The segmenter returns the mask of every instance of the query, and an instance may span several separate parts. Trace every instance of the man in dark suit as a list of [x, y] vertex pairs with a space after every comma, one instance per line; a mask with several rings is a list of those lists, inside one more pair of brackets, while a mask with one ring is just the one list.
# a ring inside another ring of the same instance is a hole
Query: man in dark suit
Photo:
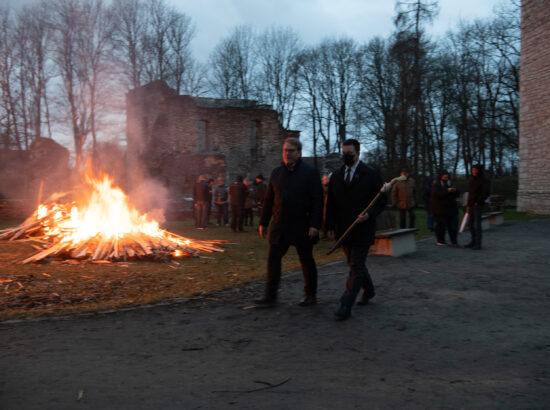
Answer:
[[359, 160], [360, 146], [358, 141], [354, 139], [349, 139], [344, 142], [342, 147], [344, 166], [333, 173], [330, 179], [327, 197], [326, 218], [328, 229], [334, 232], [334, 237], [336, 241], [355, 220], [359, 219], [358, 223], [343, 242], [342, 246], [350, 269], [346, 284], [346, 289], [340, 299], [340, 308], [335, 312], [336, 320], [346, 320], [351, 314], [351, 309], [359, 292], [363, 288], [363, 294], [358, 304], [365, 305], [375, 294], [374, 286], [366, 265], [366, 260], [370, 245], [374, 243], [374, 239], [376, 227], [376, 216], [383, 211], [386, 204], [386, 196], [382, 195], [364, 216], [360, 217], [360, 213], [367, 207], [384, 185], [379, 172], [363, 163]]
[[291, 245], [296, 247], [303, 273], [305, 284], [304, 290], [305, 296], [299, 303], [300, 307], [316, 304], [317, 276], [317, 268], [312, 252], [314, 243], [318, 240], [322, 217], [322, 189], [320, 176], [318, 171], [301, 160], [301, 142], [295, 138], [286, 138], [283, 147], [283, 164], [273, 170], [267, 187], [259, 229], [260, 237], [265, 238], [270, 219], [273, 218], [269, 231], [269, 247], [267, 281], [265, 294], [263, 298], [255, 301], [257, 306], [272, 307], [276, 305], [278, 288], [281, 274], [281, 260]]

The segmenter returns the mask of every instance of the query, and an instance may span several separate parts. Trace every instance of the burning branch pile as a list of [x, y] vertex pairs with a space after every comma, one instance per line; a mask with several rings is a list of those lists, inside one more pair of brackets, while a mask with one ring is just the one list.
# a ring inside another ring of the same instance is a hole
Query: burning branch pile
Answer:
[[38, 252], [20, 262], [24, 264], [41, 261], [52, 257], [96, 261], [106, 260], [119, 261], [138, 259], [164, 260], [174, 258], [195, 256], [200, 252], [224, 251], [216, 245], [224, 241], [201, 241], [189, 239], [161, 229], [158, 222], [139, 212], [128, 203], [128, 198], [121, 188], [113, 187], [110, 178], [106, 176], [102, 180], [86, 177], [87, 190], [83, 193], [84, 200], [61, 203], [55, 202], [62, 198], [67, 198], [68, 194], [54, 194], [44, 203], [39, 205], [37, 210], [19, 226], [0, 230], [0, 240], [24, 240], [31, 241]]

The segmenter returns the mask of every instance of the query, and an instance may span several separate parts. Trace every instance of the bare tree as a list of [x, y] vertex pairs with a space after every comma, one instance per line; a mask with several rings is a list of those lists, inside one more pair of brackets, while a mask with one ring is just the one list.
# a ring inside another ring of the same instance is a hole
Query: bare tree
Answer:
[[[424, 38], [423, 25], [431, 22], [438, 12], [438, 1], [416, 0], [396, 1], [396, 16], [394, 22], [397, 30], [393, 47], [393, 52], [400, 68], [400, 111], [401, 115], [399, 131], [400, 135], [400, 156], [399, 167], [405, 167], [412, 166], [414, 172], [418, 171], [420, 162], [421, 143], [424, 117], [423, 88], [423, 79], [426, 69], [425, 61], [428, 50], [428, 45]], [[409, 149], [409, 140], [412, 145]]]
[[53, 59], [59, 74], [62, 87], [61, 93], [62, 103], [60, 109], [64, 111], [63, 116], [70, 121], [72, 137], [73, 137], [77, 169], [81, 165], [83, 146], [89, 131], [88, 122], [89, 104], [83, 97], [85, 86], [84, 78], [79, 71], [78, 39], [79, 29], [82, 25], [83, 16], [81, 12], [80, 5], [77, 0], [57, 0], [50, 3], [51, 7], [48, 21], [54, 36]]
[[170, 8], [161, 0], [145, 0], [146, 11], [148, 16], [147, 23], [147, 29], [144, 34], [143, 44], [145, 57], [143, 62], [145, 69], [145, 80], [148, 82], [159, 80], [167, 81], [170, 75], [169, 66], [170, 54], [169, 31], [174, 19], [174, 14]]
[[103, 0], [83, 0], [81, 6], [81, 12], [84, 17], [77, 40], [77, 57], [78, 75], [84, 86], [81, 90], [81, 100], [87, 101], [89, 124], [89, 132], [92, 138], [92, 151], [95, 157], [101, 118], [106, 112], [109, 106], [106, 102], [107, 98], [105, 94], [112, 70], [111, 60], [112, 50], [112, 27], [109, 23], [108, 11], [104, 5]]
[[358, 89], [358, 77], [356, 73], [357, 65], [357, 60], [359, 56], [355, 41], [349, 38], [344, 38], [337, 40], [326, 40], [322, 42], [319, 48], [321, 67], [321, 81], [320, 85], [321, 95], [323, 99], [330, 107], [337, 132], [337, 148], [339, 149], [342, 143], [347, 137], [347, 129], [350, 119], [350, 107], [355, 101]]
[[322, 98], [321, 91], [321, 62], [319, 49], [312, 47], [301, 51], [296, 58], [297, 63], [298, 85], [300, 91], [298, 96], [301, 115], [304, 119], [304, 125], [310, 129], [312, 142], [313, 155], [316, 162], [318, 154], [330, 154], [333, 150], [333, 142], [331, 136], [331, 118], [329, 108]]
[[4, 7], [0, 16], [0, 123], [0, 129], [3, 149], [22, 149], [22, 143], [19, 131], [18, 119], [19, 115], [17, 102], [18, 98], [18, 90], [15, 88], [17, 72], [17, 64], [14, 51], [15, 39], [15, 29], [12, 17], [11, 9]]
[[114, 55], [118, 58], [122, 65], [122, 73], [127, 78], [129, 88], [137, 88], [142, 84], [143, 66], [144, 61], [143, 38], [147, 26], [146, 13], [143, 0], [113, 0], [111, 10], [113, 33]]
[[398, 107], [397, 103], [398, 71], [395, 63], [390, 55], [389, 42], [380, 38], [375, 38], [361, 48], [358, 69], [358, 75], [360, 83], [358, 106], [363, 124], [379, 143], [378, 152], [381, 156], [378, 161], [382, 167], [388, 169], [398, 162], [397, 128], [398, 124]]
[[271, 27], [259, 36], [257, 43], [257, 51], [259, 67], [258, 72], [258, 85], [261, 101], [272, 105], [279, 115], [279, 120], [284, 127], [289, 128], [296, 104], [298, 91], [298, 72], [297, 57], [302, 48], [298, 34], [289, 28]]
[[195, 28], [190, 18], [184, 14], [173, 12], [171, 18], [167, 33], [168, 37], [168, 43], [170, 50], [170, 57], [168, 61], [170, 72], [170, 76], [175, 87], [176, 92], [179, 94], [189, 80], [190, 72], [195, 69], [195, 63], [191, 53], [190, 45], [195, 33]]
[[194, 59], [190, 59], [187, 63], [187, 66], [185, 70], [182, 74], [180, 91], [185, 94], [196, 96], [206, 95], [210, 91], [207, 79], [208, 75], [208, 68]]
[[256, 65], [255, 46], [255, 36], [250, 26], [239, 26], [234, 29], [230, 35], [221, 40], [215, 48], [210, 58], [211, 72], [211, 86], [214, 93], [221, 98], [239, 98], [246, 99], [253, 98], [253, 84], [255, 76]]

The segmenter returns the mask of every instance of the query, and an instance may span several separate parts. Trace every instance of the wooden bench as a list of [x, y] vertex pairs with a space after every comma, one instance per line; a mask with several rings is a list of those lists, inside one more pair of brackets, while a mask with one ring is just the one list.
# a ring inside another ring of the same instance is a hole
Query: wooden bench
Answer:
[[494, 211], [496, 212], [491, 212], [486, 214], [487, 218], [489, 221], [490, 225], [499, 225], [503, 224], [504, 220], [504, 212], [500, 211]]
[[489, 216], [488, 214], [485, 214], [481, 216], [482, 221], [481, 223], [482, 227], [482, 231], [485, 231], [490, 229], [490, 225], [491, 225], [490, 221]]
[[388, 255], [396, 257], [416, 252], [415, 232], [419, 230], [416, 228], [410, 228], [408, 229], [403, 229], [380, 232], [375, 234], [375, 242], [370, 248], [369, 253], [375, 255]]

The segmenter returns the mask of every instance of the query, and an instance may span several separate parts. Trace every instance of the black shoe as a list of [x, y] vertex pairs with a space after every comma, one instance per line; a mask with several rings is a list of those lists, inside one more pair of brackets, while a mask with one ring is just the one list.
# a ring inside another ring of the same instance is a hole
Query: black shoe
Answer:
[[359, 306], [364, 306], [369, 304], [369, 300], [373, 298], [374, 297], [374, 293], [373, 295], [368, 295], [364, 292], [361, 297], [360, 300], [355, 303]]
[[277, 303], [276, 299], [273, 299], [264, 297], [264, 298], [254, 300], [254, 304], [258, 307], [267, 308], [271, 308], [276, 307]]
[[470, 248], [473, 250], [481, 250], [481, 246], [475, 245]]
[[341, 304], [339, 308], [334, 312], [335, 318], [335, 320], [340, 321], [342, 321], [348, 319], [351, 315], [351, 307], [347, 305]]
[[318, 302], [317, 301], [315, 296], [306, 296], [298, 302], [298, 305], [301, 306], [309, 306], [314, 305]]
[[475, 243], [474, 245], [474, 242], [471, 242], [469, 243], [463, 247], [467, 248], [470, 248], [474, 247]]

